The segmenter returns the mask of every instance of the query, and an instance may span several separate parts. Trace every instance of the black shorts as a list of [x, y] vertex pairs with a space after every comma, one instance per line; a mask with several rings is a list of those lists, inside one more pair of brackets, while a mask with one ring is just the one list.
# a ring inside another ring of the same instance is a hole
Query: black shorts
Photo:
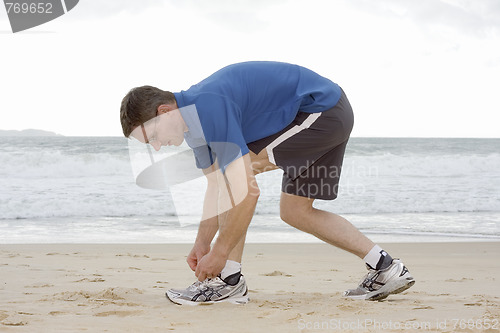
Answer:
[[282, 183], [282, 191], [286, 193], [316, 199], [332, 200], [337, 197], [339, 181], [345, 150], [353, 125], [354, 120], [352, 108], [343, 90], [338, 103], [332, 108], [320, 113], [309, 113], [299, 112], [293, 122], [280, 132], [270, 136], [248, 144], [249, 149], [257, 155], [263, 148], [267, 150], [270, 162], [276, 165], [284, 171]]

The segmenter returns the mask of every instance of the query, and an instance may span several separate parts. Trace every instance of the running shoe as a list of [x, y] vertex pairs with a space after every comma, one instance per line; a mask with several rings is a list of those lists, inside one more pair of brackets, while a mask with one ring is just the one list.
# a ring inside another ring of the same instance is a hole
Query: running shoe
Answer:
[[248, 290], [244, 276], [240, 273], [236, 273], [223, 280], [219, 276], [215, 278], [207, 279], [203, 281], [197, 281], [187, 288], [185, 289], [171, 289], [167, 291], [166, 295], [168, 299], [177, 304], [182, 305], [194, 305], [223, 302], [229, 302], [235, 304], [246, 304], [249, 300], [248, 295]]
[[408, 270], [399, 259], [393, 259], [393, 260], [390, 266], [381, 270], [370, 269], [367, 265], [369, 271], [356, 289], [350, 289], [344, 292], [343, 296], [351, 299], [372, 300], [372, 301], [384, 299], [391, 294], [395, 294], [400, 293], [411, 287], [416, 282], [410, 274]]

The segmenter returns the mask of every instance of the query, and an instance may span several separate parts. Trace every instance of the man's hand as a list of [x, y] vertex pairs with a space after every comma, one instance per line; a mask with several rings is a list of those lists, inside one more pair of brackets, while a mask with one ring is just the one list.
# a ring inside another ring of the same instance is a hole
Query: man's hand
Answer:
[[210, 252], [210, 243], [206, 244], [203, 244], [199, 242], [195, 242], [195, 243], [187, 258], [187, 262], [190, 268], [194, 271], [196, 270], [198, 264], [203, 257]]
[[207, 278], [213, 278], [219, 275], [226, 263], [227, 255], [222, 255], [217, 253], [213, 251], [211, 251], [201, 259], [198, 263], [195, 273], [199, 281], [203, 281]]

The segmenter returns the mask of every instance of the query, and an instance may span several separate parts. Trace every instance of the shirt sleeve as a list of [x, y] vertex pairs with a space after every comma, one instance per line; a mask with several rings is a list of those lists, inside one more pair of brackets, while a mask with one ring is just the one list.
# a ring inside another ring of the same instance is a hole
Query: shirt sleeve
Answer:
[[201, 94], [196, 100], [195, 104], [207, 146], [194, 151], [198, 167], [205, 168], [211, 166], [216, 159], [220, 168], [224, 172], [228, 165], [235, 160], [249, 152], [248, 148], [242, 133], [241, 116], [241, 110], [235, 103], [228, 98], [214, 94]]

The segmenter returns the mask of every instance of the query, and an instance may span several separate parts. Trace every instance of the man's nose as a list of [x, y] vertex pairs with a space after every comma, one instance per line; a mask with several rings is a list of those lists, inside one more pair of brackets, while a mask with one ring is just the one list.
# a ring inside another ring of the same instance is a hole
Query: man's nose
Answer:
[[161, 147], [161, 143], [158, 141], [154, 141], [150, 143], [156, 151], [159, 151]]

